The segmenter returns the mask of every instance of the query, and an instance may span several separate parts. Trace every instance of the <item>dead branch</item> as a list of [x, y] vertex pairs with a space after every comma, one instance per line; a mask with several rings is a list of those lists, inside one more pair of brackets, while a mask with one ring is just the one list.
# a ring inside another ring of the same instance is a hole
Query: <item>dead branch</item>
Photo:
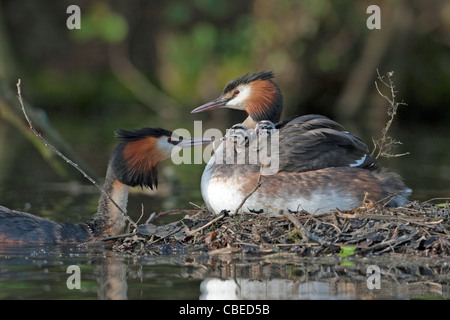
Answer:
[[190, 231], [187, 232], [187, 235], [190, 236], [206, 228], [216, 222], [220, 220], [225, 217], [225, 215], [227, 214], [223, 213], [222, 214], [213, 219], [209, 222], [201, 227], [198, 228], [198, 229]]
[[398, 157], [403, 156], [409, 154], [409, 152], [398, 154], [393, 153], [393, 148], [397, 145], [403, 144], [401, 142], [394, 139], [387, 134], [397, 113], [398, 106], [404, 105], [406, 106], [407, 104], [403, 102], [397, 102], [396, 97], [397, 91], [395, 91], [395, 86], [391, 78], [394, 74], [393, 71], [386, 73], [387, 79], [379, 73], [377, 68], [378, 80], [379, 82], [389, 89], [389, 96], [382, 93], [380, 89], [377, 81], [375, 81], [375, 86], [380, 96], [388, 102], [388, 108], [387, 112], [388, 116], [388, 120], [385, 126], [381, 132], [381, 137], [377, 139], [372, 138], [374, 146], [371, 156], [374, 156], [378, 159], [380, 156], [388, 158]]
[[21, 80], [19, 79], [17, 83], [17, 87], [18, 99], [22, 109], [22, 111], [29, 125], [30, 129], [35, 135], [37, 137], [43, 142], [45, 146], [49, 148], [60, 157], [76, 169], [105, 195], [109, 201], [111, 201], [114, 205], [125, 217], [129, 222], [131, 224], [136, 228], [138, 228], [136, 224], [123, 210], [106, 192], [103, 188], [76, 163], [71, 160], [50, 144], [46, 140], [34, 127], [31, 120], [26, 112], [21, 93]]
[[[49, 149], [45, 147], [39, 139], [24, 125], [23, 112], [16, 104], [16, 100], [17, 93], [13, 93], [6, 84], [0, 86], [0, 118], [4, 119], [22, 133], [26, 139], [30, 141], [43, 158], [61, 178], [66, 179], [71, 178], [71, 171], [65, 166], [61, 162], [57, 155]], [[25, 101], [29, 118], [33, 120], [34, 126], [43, 136], [47, 136], [58, 149], [61, 150], [72, 159], [79, 164], [92, 176], [94, 171], [83, 161], [71, 147], [59, 134], [52, 126], [48, 120], [45, 112], [34, 107]]]
[[171, 210], [160, 212], [158, 214], [155, 212], [152, 213], [150, 217], [146, 220], [145, 224], [149, 224], [150, 223], [156, 219], [162, 216], [169, 215], [174, 215], [184, 213], [194, 214], [197, 213], [201, 211], [200, 209], [173, 209]]

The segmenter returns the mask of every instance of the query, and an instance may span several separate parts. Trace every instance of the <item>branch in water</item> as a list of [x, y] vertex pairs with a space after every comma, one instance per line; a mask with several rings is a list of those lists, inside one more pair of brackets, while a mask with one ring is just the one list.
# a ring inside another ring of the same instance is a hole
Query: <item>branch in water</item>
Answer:
[[20, 103], [23, 113], [29, 125], [31, 131], [43, 142], [46, 147], [48, 147], [60, 157], [76, 169], [105, 195], [114, 205], [125, 217], [134, 227], [137, 227], [136, 223], [127, 215], [124, 211], [106, 192], [100, 185], [98, 185], [96, 181], [91, 177], [77, 164], [68, 158], [58, 150], [45, 140], [45, 138], [34, 128], [31, 120], [26, 112], [21, 94], [21, 80], [19, 79], [17, 83], [17, 87], [18, 99]]

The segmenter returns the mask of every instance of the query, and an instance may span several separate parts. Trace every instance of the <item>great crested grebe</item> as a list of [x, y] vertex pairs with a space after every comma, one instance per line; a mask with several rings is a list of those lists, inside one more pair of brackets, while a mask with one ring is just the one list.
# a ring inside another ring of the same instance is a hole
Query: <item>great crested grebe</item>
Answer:
[[280, 163], [282, 171], [302, 171], [333, 167], [349, 166], [369, 169], [378, 166], [376, 159], [370, 157], [368, 147], [358, 138], [343, 129], [340, 124], [324, 116], [314, 114], [301, 116], [280, 122], [283, 105], [283, 96], [278, 86], [273, 80], [274, 74], [270, 71], [251, 74], [246, 74], [229, 82], [225, 87], [220, 97], [196, 108], [190, 112], [196, 113], [219, 108], [225, 108], [245, 110], [248, 116], [242, 124], [249, 129], [254, 129], [257, 123], [265, 119], [276, 124], [280, 139], [283, 143], [283, 148], [280, 148]]
[[[109, 161], [103, 189], [125, 213], [127, 204], [129, 187], [139, 186], [152, 188], [157, 188], [158, 184], [157, 166], [161, 161], [170, 157], [174, 147], [185, 148], [212, 143], [211, 140], [183, 138], [167, 130], [158, 128], [143, 128], [135, 131], [120, 130], [116, 131], [116, 136], [122, 141], [113, 151]], [[116, 235], [122, 233], [126, 223], [126, 216], [102, 193], [99, 199], [97, 212], [90, 221], [75, 224], [54, 222], [28, 213], [16, 211], [0, 206], [0, 243], [44, 243], [59, 244], [92, 242], [108, 235]]]
[[[277, 85], [272, 81], [273, 73], [268, 72], [253, 74], [247, 74], [228, 83], [220, 97], [193, 110], [193, 113], [223, 107], [244, 110], [248, 113], [248, 117], [241, 125], [250, 130], [249, 137], [255, 136], [253, 130], [259, 126], [267, 128], [268, 123], [278, 131], [278, 160], [279, 164], [278, 173], [271, 175], [261, 175], [261, 164], [217, 163], [214, 155], [202, 175], [202, 193], [204, 201], [211, 211], [218, 213], [225, 209], [232, 211], [237, 208], [241, 200], [249, 194], [261, 177], [261, 185], [246, 201], [242, 210], [262, 212], [275, 215], [281, 210], [299, 211], [304, 210], [313, 214], [326, 212], [335, 209], [347, 210], [360, 206], [367, 192], [369, 200], [378, 201], [386, 198], [386, 204], [392, 206], [403, 206], [406, 202], [411, 190], [406, 187], [399, 175], [381, 167], [376, 160], [368, 155], [368, 147], [358, 138], [343, 130], [342, 126], [329, 118], [318, 115], [305, 115], [279, 123], [282, 107], [282, 95]], [[222, 144], [217, 150], [223, 152]]]

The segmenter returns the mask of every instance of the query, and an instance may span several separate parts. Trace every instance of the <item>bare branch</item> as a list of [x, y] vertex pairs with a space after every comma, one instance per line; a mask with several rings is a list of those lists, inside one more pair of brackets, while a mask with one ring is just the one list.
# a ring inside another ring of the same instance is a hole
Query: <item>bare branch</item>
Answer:
[[31, 120], [26, 112], [21, 93], [21, 80], [19, 79], [17, 83], [17, 87], [18, 99], [20, 103], [23, 113], [29, 125], [31, 131], [43, 142], [45, 146], [49, 148], [65, 161], [76, 169], [105, 195], [109, 201], [111, 201], [114, 205], [126, 218], [134, 227], [137, 227], [136, 223], [126, 214], [123, 210], [109, 195], [101, 186], [97, 184], [97, 182], [84, 171], [79, 165], [68, 158], [58, 150], [45, 140], [45, 138], [34, 128]]
[[393, 148], [397, 145], [403, 144], [401, 142], [394, 139], [387, 134], [397, 113], [397, 110], [400, 105], [408, 105], [403, 102], [396, 102], [396, 92], [395, 87], [393, 82], [391, 78], [393, 77], [394, 73], [393, 71], [386, 73], [387, 79], [385, 79], [385, 76], [381, 76], [377, 68], [378, 80], [379, 82], [389, 89], [390, 97], [382, 92], [377, 81], [375, 81], [375, 85], [376, 89], [380, 96], [384, 99], [389, 103], [387, 112], [388, 116], [388, 120], [385, 126], [381, 131], [381, 137], [377, 139], [372, 138], [374, 146], [371, 156], [374, 156], [378, 159], [380, 156], [388, 158], [398, 157], [403, 156], [409, 154], [409, 152], [398, 154], [393, 153]]

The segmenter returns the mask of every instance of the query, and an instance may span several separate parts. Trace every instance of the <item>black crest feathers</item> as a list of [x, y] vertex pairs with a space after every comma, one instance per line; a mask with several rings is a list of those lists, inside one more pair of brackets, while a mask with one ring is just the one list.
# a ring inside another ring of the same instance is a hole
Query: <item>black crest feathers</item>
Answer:
[[122, 141], [113, 152], [111, 160], [111, 166], [115, 176], [121, 182], [132, 187], [137, 186], [153, 188], [157, 188], [158, 184], [158, 178], [157, 165], [164, 159], [157, 153], [157, 141], [160, 137], [165, 136], [170, 137], [173, 132], [159, 128], [144, 128], [132, 131], [126, 130], [117, 130], [114, 135]]
[[238, 78], [231, 80], [226, 86], [223, 91], [223, 93], [226, 93], [232, 90], [238, 86], [242, 84], [247, 84], [254, 81], [259, 80], [270, 80], [274, 77], [274, 73], [271, 71], [262, 71], [264, 72], [254, 73], [248, 73]]

